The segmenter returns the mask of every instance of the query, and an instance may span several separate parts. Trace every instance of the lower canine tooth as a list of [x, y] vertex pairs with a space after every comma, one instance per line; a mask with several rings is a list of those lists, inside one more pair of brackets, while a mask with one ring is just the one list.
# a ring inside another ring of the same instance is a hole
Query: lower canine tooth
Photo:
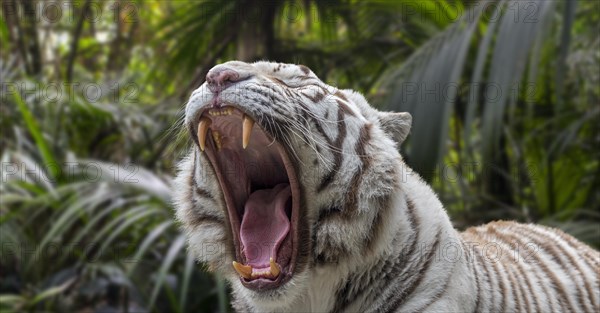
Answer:
[[209, 118], [205, 117], [201, 117], [198, 127], [197, 138], [198, 136], [198, 142], [201, 150], [204, 151], [205, 147], [206, 140], [206, 136], [208, 129], [212, 122]]
[[252, 277], [252, 267], [248, 265], [243, 265], [235, 261], [233, 261], [233, 266], [236, 271], [241, 276], [244, 278], [249, 279]]
[[245, 149], [248, 145], [250, 138], [252, 130], [253, 124], [254, 126], [254, 121], [249, 117], [245, 115], [244, 114], [243, 121], [243, 132], [242, 136], [243, 142], [243, 148]]
[[274, 277], [278, 277], [279, 273], [280, 275], [280, 270], [278, 266], [274, 261], [273, 258], [270, 258], [270, 271], [273, 276]]

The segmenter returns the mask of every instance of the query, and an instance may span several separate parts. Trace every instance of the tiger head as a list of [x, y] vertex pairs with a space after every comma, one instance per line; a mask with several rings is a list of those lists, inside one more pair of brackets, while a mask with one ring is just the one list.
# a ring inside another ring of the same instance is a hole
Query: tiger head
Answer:
[[264, 304], [285, 302], [290, 303], [302, 293], [318, 269], [329, 268], [333, 271], [350, 271], [362, 263], [365, 255], [382, 253], [391, 240], [391, 229], [395, 218], [393, 210], [385, 210], [398, 192], [399, 184], [398, 164], [403, 164], [396, 147], [408, 136], [412, 117], [407, 113], [380, 112], [370, 107], [363, 96], [351, 90], [339, 90], [324, 83], [307, 66], [265, 62], [248, 63], [233, 61], [215, 66], [206, 76], [206, 82], [193, 92], [185, 108], [185, 122], [195, 145], [181, 164], [175, 187], [176, 215], [187, 235], [189, 248], [199, 260], [228, 278], [235, 293]]

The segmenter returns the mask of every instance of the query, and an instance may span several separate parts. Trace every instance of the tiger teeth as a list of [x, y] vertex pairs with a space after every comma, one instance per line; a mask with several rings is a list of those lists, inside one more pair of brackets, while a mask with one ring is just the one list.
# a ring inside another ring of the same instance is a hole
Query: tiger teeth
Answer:
[[270, 258], [270, 271], [273, 277], [279, 277], [277, 276], [281, 273], [280, 272], [278, 265], [274, 262], [273, 258]]
[[212, 136], [217, 148], [217, 151], [220, 151], [222, 146], [221, 136], [220, 133], [215, 130], [211, 131]]
[[233, 261], [233, 266], [236, 271], [241, 276], [244, 278], [249, 279], [252, 277], [252, 267], [247, 265], [243, 265], [235, 261]]
[[223, 108], [221, 109], [212, 109], [208, 111], [209, 115], [214, 116], [227, 115], [231, 115], [233, 112], [233, 108]]
[[255, 122], [249, 117], [246, 115], [244, 115], [243, 120], [243, 132], [242, 136], [243, 142], [242, 141], [244, 150], [248, 146], [253, 126]]
[[205, 149], [206, 137], [208, 130], [208, 129], [212, 122], [209, 118], [203, 116], [200, 120], [198, 127], [197, 138], [198, 136], [198, 142], [202, 151]]
[[280, 272], [279, 266], [274, 262], [273, 258], [270, 258], [270, 268], [262, 269], [263, 270], [258, 269], [254, 269], [249, 265], [244, 265], [239, 263], [235, 261], [232, 262], [234, 268], [239, 275], [245, 279], [249, 279], [261, 277], [267, 277], [276, 278], [279, 276]]

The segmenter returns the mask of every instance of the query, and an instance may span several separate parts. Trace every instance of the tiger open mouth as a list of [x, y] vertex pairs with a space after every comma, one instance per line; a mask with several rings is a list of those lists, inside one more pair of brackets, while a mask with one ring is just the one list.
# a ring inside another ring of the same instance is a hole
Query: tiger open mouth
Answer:
[[264, 290], [278, 287], [290, 279], [294, 271], [298, 242], [299, 190], [296, 174], [285, 147], [275, 140], [258, 125], [251, 116], [231, 104], [218, 108], [207, 109], [200, 113], [197, 132], [198, 145], [206, 154], [217, 176], [226, 203], [236, 257], [233, 266], [239, 275], [242, 282], [248, 289]]

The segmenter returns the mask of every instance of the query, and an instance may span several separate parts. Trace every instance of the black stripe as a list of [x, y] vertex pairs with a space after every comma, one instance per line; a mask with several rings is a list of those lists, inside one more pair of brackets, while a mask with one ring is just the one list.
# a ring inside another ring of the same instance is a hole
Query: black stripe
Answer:
[[216, 201], [213, 195], [207, 190], [200, 187], [196, 184], [195, 193], [199, 196], [210, 200], [214, 202]]
[[[394, 312], [402, 305], [421, 283], [425, 276], [430, 270], [431, 264], [434, 258], [435, 253], [439, 247], [441, 234], [441, 230], [438, 228], [434, 243], [431, 249], [427, 255], [425, 261], [422, 265], [418, 272], [408, 284], [406, 288], [400, 292], [391, 304], [392, 305], [387, 308], [386, 312]], [[390, 303], [387, 300], [386, 303]]]
[[371, 138], [371, 131], [372, 124], [365, 124], [360, 131], [359, 137], [355, 145], [355, 154], [360, 158], [361, 163], [351, 179], [350, 186], [350, 191], [346, 200], [346, 207], [344, 214], [350, 215], [355, 213], [358, 209], [359, 200], [358, 197], [359, 191], [361, 184], [362, 177], [371, 164], [371, 159], [366, 153], [366, 146]]
[[222, 217], [210, 214], [202, 213], [202, 214], [194, 210], [192, 219], [189, 222], [191, 226], [196, 227], [202, 225], [202, 224], [211, 223], [222, 225], [224, 226], [225, 221]]
[[385, 224], [391, 210], [392, 210], [389, 195], [385, 195], [380, 197], [371, 202], [376, 203], [375, 208], [370, 208], [377, 210], [376, 215], [373, 220], [369, 228], [369, 234], [364, 242], [363, 249], [363, 254], [368, 255], [375, 252], [373, 247], [379, 240], [382, 231], [381, 229]]
[[310, 69], [304, 65], [298, 65], [298, 66], [303, 73], [307, 75], [310, 73]]
[[[573, 306], [568, 296], [564, 286], [560, 280], [548, 266], [544, 260], [536, 252], [530, 255], [535, 258], [535, 263], [541, 268], [541, 272], [549, 279], [551, 283], [550, 285], [555, 292], [555, 294], [559, 294], [562, 296], [558, 298], [561, 306], [566, 303], [569, 307], [569, 311], [575, 311]], [[523, 238], [517, 236], [506, 235], [516, 241], [521, 245], [526, 246], [527, 243], [523, 242]], [[554, 296], [549, 294], [547, 298], [551, 303]], [[519, 233], [523, 235], [521, 230]], [[536, 241], [539, 246], [540, 243]], [[523, 226], [518, 228], [524, 228]], [[542, 284], [543, 287], [546, 284]], [[532, 238], [528, 238], [532, 240]]]
[[[529, 277], [526, 273], [521, 261], [521, 257], [520, 252], [518, 260], [511, 259], [515, 269], [517, 270], [520, 277], [522, 277], [526, 284], [531, 296], [536, 311], [540, 312], [541, 310], [536, 300], [537, 295], [535, 294], [530, 281]], [[492, 225], [490, 225], [489, 228], [490, 233], [494, 235], [498, 239], [503, 242], [507, 245], [514, 251], [519, 252], [517, 245], [516, 245], [514, 241], [510, 241], [505, 235], [497, 231], [497, 229]], [[532, 311], [531, 306], [528, 299], [528, 294], [523, 288], [523, 284], [518, 284], [525, 300], [528, 311]]]
[[[350, 254], [350, 252], [346, 246], [340, 245], [333, 245], [331, 238], [322, 238], [325, 243], [325, 248], [324, 246], [321, 253], [315, 253], [314, 259], [315, 263], [319, 264], [330, 263], [337, 264], [341, 258]], [[313, 247], [316, 247], [317, 240], [316, 235], [319, 231], [321, 225], [317, 225], [313, 238], [314, 242]]]
[[[545, 282], [542, 278], [538, 275], [539, 267], [535, 268], [531, 268], [531, 271], [535, 277], [535, 278], [538, 283], [542, 288], [545, 296], [548, 301], [549, 307], [550, 307], [550, 311], [554, 312], [556, 311], [554, 307], [553, 302], [554, 295], [549, 292]], [[532, 297], [536, 303], [539, 312], [543, 312], [542, 311], [541, 307], [539, 307], [539, 303], [535, 300], [537, 296], [535, 295]], [[504, 235], [504, 237], [509, 239], [505, 239], [508, 242], [512, 242], [510, 239], [515, 239], [515, 237], [508, 235]], [[522, 243], [519, 238], [518, 240], [517, 238], [518, 245]], [[530, 285], [529, 287], [532, 291], [533, 290]], [[528, 278], [525, 282], [529, 282]], [[549, 276], [545, 275], [543, 275], [547, 277]], [[516, 242], [515, 245], [517, 244]]]
[[336, 100], [339, 106], [339, 107], [343, 109], [345, 113], [351, 116], [356, 117], [356, 115], [353, 110], [350, 109], [346, 103], [340, 100]]
[[325, 96], [325, 94], [320, 92], [317, 92], [314, 96], [306, 93], [304, 92], [300, 93], [305, 96], [305, 97], [309, 99], [315, 104], [319, 103]]
[[[505, 293], [509, 291], [503, 288], [508, 288], [512, 294], [512, 298], [514, 301], [514, 311], [521, 312], [520, 305], [521, 307], [520, 298], [516, 291], [517, 283], [513, 274], [513, 266], [507, 265], [506, 262], [506, 258], [502, 257], [506, 254], [502, 253], [499, 257], [498, 261], [503, 269], [500, 273], [506, 275], [506, 279], [503, 275], [503, 282], [507, 283], [501, 288], [505, 291], [503, 304], [504, 310], [508, 310], [508, 302], [507, 304], [508, 297]], [[492, 225], [488, 225], [486, 230], [491, 233]], [[493, 240], [491, 241], [494, 242], [500, 246], [498, 243]]]
[[498, 267], [498, 261], [494, 262], [491, 262], [492, 266], [492, 268], [494, 271], [497, 278], [497, 282], [501, 292], [502, 298], [502, 300], [500, 310], [503, 312], [505, 312], [507, 308], [507, 304], [508, 298], [506, 286], [504, 277]]
[[194, 127], [193, 123], [189, 123], [187, 126], [193, 141], [199, 148], [199, 143], [198, 139], [197, 134], [195, 131], [195, 127]]
[[[474, 246], [473, 250], [475, 255], [475, 261], [479, 263], [477, 264], [482, 267], [485, 271], [485, 275], [483, 276], [487, 282], [487, 286], [492, 286], [491, 273], [487, 264], [483, 259], [482, 254], [481, 256], [481, 251], [475, 251], [476, 248]], [[495, 302], [494, 290], [493, 292], [493, 289], [490, 293], [490, 301], [489, 306], [486, 310], [491, 311]], [[481, 310], [477, 310], [474, 312], [479, 312], [484, 309], [483, 308]], [[480, 305], [481, 303], [482, 302], [478, 301], [477, 304]], [[479, 301], [480, 299], [478, 296]]]
[[[594, 307], [598, 307], [595, 303], [595, 295], [592, 286], [590, 286], [589, 281], [584, 274], [584, 272], [579, 263], [573, 256], [574, 255], [570, 253], [559, 244], [557, 243], [555, 247], [559, 249], [562, 255], [566, 255], [569, 260], [569, 263], [575, 267], [585, 286], [585, 290], [587, 295], [584, 299], [582, 289], [580, 284], [580, 290], [579, 297], [581, 303], [585, 303], [586, 298], [587, 300], [588, 298], [592, 307], [592, 311], [594, 311]], [[547, 237], [547, 235], [540, 233], [535, 229], [530, 229], [535, 233], [541, 236]], [[556, 234], [555, 230], [549, 229], [546, 230], [550, 232]], [[565, 244], [569, 244], [568, 243], [565, 239]], [[571, 247], [576, 250], [574, 246]], [[558, 237], [562, 239], [559, 235]]]
[[[501, 285], [501, 281], [502, 277], [499, 276], [496, 266], [492, 267], [488, 267], [488, 261], [486, 257], [484, 260], [482, 247], [476, 254], [476, 255], [486, 271], [487, 276], [488, 280], [488, 286], [490, 286], [490, 297], [491, 295], [490, 304], [490, 308], [488, 308], [488, 311], [496, 311], [496, 303], [495, 290], [497, 289], [495, 285]], [[468, 230], [469, 234], [478, 238], [480, 243], [485, 244], [490, 242], [480, 234], [478, 228], [472, 228]], [[505, 298], [504, 293], [505, 292], [501, 292], [501, 298]], [[492, 273], [494, 277], [494, 282], [492, 282]]]
[[[338, 112], [338, 132], [337, 137], [335, 141], [332, 145], [332, 152], [334, 156], [334, 165], [331, 171], [323, 178], [321, 182], [317, 188], [317, 192], [321, 192], [330, 185], [339, 169], [341, 165], [343, 159], [342, 148], [343, 143], [347, 133], [346, 124], [344, 119], [344, 115], [343, 110], [339, 109]], [[320, 125], [318, 122], [314, 122], [320, 129]], [[327, 138], [327, 136], [324, 137]]]
[[196, 179], [196, 175], [197, 159], [196, 150], [194, 150], [194, 160], [192, 168], [192, 170], [189, 181], [190, 192], [190, 196], [193, 201], [193, 198], [191, 194], [193, 192], [200, 197], [208, 199], [214, 202], [216, 202], [216, 200], [214, 196], [207, 190], [199, 186]]
[[481, 288], [479, 278], [479, 273], [477, 269], [475, 257], [471, 254], [472, 250], [468, 247], [466, 242], [464, 240], [460, 240], [463, 247], [465, 257], [469, 264], [471, 272], [475, 280], [476, 286], [476, 290], [475, 307], [473, 312], [480, 312]]
[[347, 98], [341, 91], [337, 90], [334, 95], [347, 102], [348, 100]]
[[[552, 239], [545, 234], [538, 233], [533, 227], [529, 227], [525, 230], [529, 235], [533, 235], [540, 243], [540, 245], [544, 250], [550, 254], [568, 276], [571, 277], [578, 288], [577, 296], [581, 304], [582, 308], [587, 309], [586, 298], [590, 300], [593, 294], [589, 294], [587, 297], [583, 297], [586, 292], [582, 291], [586, 289], [581, 284], [574, 279], [576, 276], [580, 276], [584, 283], [584, 284], [588, 282], [583, 275], [583, 272], [577, 262], [569, 252], [564, 249], [561, 245], [555, 242], [548, 244]], [[561, 256], [564, 255], [569, 259], [565, 262]], [[569, 270], [575, 268], [575, 273]]]
[[307, 83], [302, 84], [304, 85], [297, 87], [300, 88], [308, 88], [313, 87], [319, 89], [320, 92], [324, 94], [330, 94], [327, 88], [323, 86], [318, 82], [314, 83], [309, 82]]
[[[319, 122], [318, 120], [313, 120], [313, 122], [317, 131], [321, 134], [324, 138], [328, 146], [328, 148], [330, 148], [334, 147], [334, 140], [329, 138], [329, 137], [324, 130], [322, 126]], [[309, 110], [307, 109], [305, 108], [305, 110]]]
[[[507, 283], [504, 276], [501, 274], [506, 271], [500, 271], [498, 266], [501, 259], [500, 255], [499, 259], [492, 262], [490, 262], [495, 275], [497, 284], [500, 289], [502, 300], [500, 304], [500, 308], [503, 312], [507, 310], [508, 293], [507, 287]], [[484, 231], [476, 228], [476, 235], [484, 241], [493, 242], [493, 241], [485, 239], [484, 234], [480, 233]], [[486, 260], [483, 261], [489, 261], [486, 254]], [[503, 270], [504, 268], [503, 263], [501, 263]]]
[[[368, 297], [375, 298], [378, 296], [383, 296], [382, 290], [392, 285], [397, 281], [402, 281], [404, 277], [400, 274], [402, 269], [418, 263], [417, 261], [411, 262], [410, 261], [415, 252], [419, 236], [419, 231], [418, 227], [419, 223], [413, 202], [407, 198], [406, 203], [407, 213], [412, 233], [412, 240], [409, 246], [400, 250], [398, 255], [392, 256], [388, 259], [377, 263], [365, 272], [353, 274], [346, 282], [343, 288], [339, 289], [336, 295], [336, 301], [333, 312], [342, 312], [358, 295], [368, 291], [369, 293]], [[392, 245], [397, 246], [397, 238], [395, 238]], [[373, 304], [377, 299], [372, 299]], [[412, 271], [405, 271], [410, 274]]]
[[[420, 261], [417, 259], [412, 260], [416, 252], [417, 245], [420, 240], [420, 221], [416, 213], [416, 210], [413, 202], [410, 198], [406, 197], [406, 211], [408, 215], [409, 226], [410, 226], [412, 233], [412, 240], [405, 254], [406, 246], [400, 251], [400, 255], [397, 256], [398, 261], [394, 267], [383, 280], [386, 284], [381, 287], [388, 286], [387, 282], [389, 281], [388, 276], [394, 276], [389, 284], [393, 286], [399, 284], [406, 279], [411, 279], [413, 270], [416, 271], [414, 268], [420, 265]], [[392, 293], [388, 294], [383, 303], [389, 303], [394, 294]], [[385, 296], [382, 292], [380, 295]], [[407, 277], [404, 275], [410, 275]]]
[[589, 253], [599, 253], [596, 251], [594, 251], [589, 247], [577, 240], [571, 236], [559, 230], [540, 225], [538, 226], [548, 230], [553, 231], [562, 239], [568, 242], [572, 246], [576, 248], [580, 253], [584, 260], [587, 266], [592, 269], [597, 269], [600, 265], [600, 255], [592, 255]]
[[346, 310], [347, 306], [355, 300], [357, 296], [367, 292], [377, 292], [377, 287], [373, 285], [381, 282], [385, 278], [386, 272], [385, 274], [386, 269], [392, 268], [398, 260], [397, 258], [393, 258], [383, 261], [377, 262], [367, 270], [357, 273], [352, 274], [346, 281], [343, 287], [336, 292], [336, 301], [331, 312], [342, 312]]
[[[524, 279], [526, 283], [529, 288], [526, 290], [521, 282], [517, 282], [519, 288], [519, 292], [522, 296], [525, 303], [526, 310], [530, 312], [533, 310], [532, 307], [531, 303], [529, 302], [528, 295], [532, 295], [532, 298], [535, 303], [535, 299], [533, 295], [533, 291], [531, 288], [528, 277], [526, 275], [522, 270], [520, 266], [517, 262], [513, 262], [514, 266], [513, 269], [519, 272], [517, 273], [516, 274], [513, 270], [513, 273], [518, 276], [515, 277], [521, 277]], [[531, 290], [531, 292], [527, 294], [527, 290]]]
[[[389, 276], [393, 276], [391, 285], [396, 285], [397, 281], [401, 281], [405, 278], [411, 278], [412, 274], [420, 264], [420, 262], [417, 258], [413, 258], [415, 255], [420, 256], [417, 252], [417, 247], [420, 240], [420, 221], [416, 213], [416, 209], [412, 200], [406, 197], [406, 206], [409, 223], [412, 233], [412, 240], [407, 250], [405, 245], [397, 257], [398, 261], [393, 270], [389, 272]], [[388, 302], [391, 295], [388, 295], [388, 299], [384, 302]], [[386, 276], [385, 283], [389, 280]], [[404, 275], [409, 275], [408, 277], [404, 277]]]
[[223, 217], [211, 214], [207, 214], [206, 212], [200, 212], [198, 209], [197, 200], [193, 197], [192, 193], [194, 192], [212, 200], [215, 201], [212, 195], [207, 191], [198, 187], [195, 177], [197, 164], [197, 152], [198, 151], [194, 150], [193, 164], [192, 169], [188, 181], [188, 185], [190, 189], [190, 195], [189, 193], [190, 200], [192, 207], [190, 211], [192, 216], [190, 216], [191, 220], [189, 222], [191, 226], [195, 227], [205, 223], [209, 223], [224, 224], [225, 222]]
[[[425, 312], [428, 307], [440, 299], [446, 293], [447, 289], [448, 286], [453, 275], [453, 273], [454, 267], [450, 272], [443, 285], [438, 290], [435, 295], [433, 295], [427, 303], [423, 306], [418, 309], [412, 311], [415, 312]], [[457, 263], [456, 262], [454, 266], [455, 268]]]
[[[410, 245], [408, 250], [407, 257], [412, 257], [415, 252], [418, 243], [420, 239], [420, 221], [416, 213], [416, 209], [414, 204], [412, 200], [407, 197], [406, 200], [406, 207], [408, 215], [408, 220], [413, 234], [413, 239]], [[407, 262], [410, 259], [406, 258]]]
[[286, 83], [282, 80], [278, 78], [274, 77], [268, 77], [268, 78], [277, 83], [283, 86], [288, 88], [292, 88], [291, 86]]
[[196, 173], [197, 163], [197, 150], [194, 149], [193, 152], [194, 152], [192, 169], [189, 177], [187, 183], [188, 183], [189, 191], [189, 195], [190, 199], [192, 197], [192, 193], [195, 187], [197, 186], [195, 177]]
[[512, 291], [512, 295], [515, 301], [515, 311], [520, 312], [522, 311], [521, 306], [520, 292], [518, 292], [517, 287], [519, 287], [522, 291], [522, 285], [517, 282], [514, 275], [513, 266], [506, 266], [505, 269], [506, 269], [506, 273], [510, 282], [511, 283], [510, 288]]

